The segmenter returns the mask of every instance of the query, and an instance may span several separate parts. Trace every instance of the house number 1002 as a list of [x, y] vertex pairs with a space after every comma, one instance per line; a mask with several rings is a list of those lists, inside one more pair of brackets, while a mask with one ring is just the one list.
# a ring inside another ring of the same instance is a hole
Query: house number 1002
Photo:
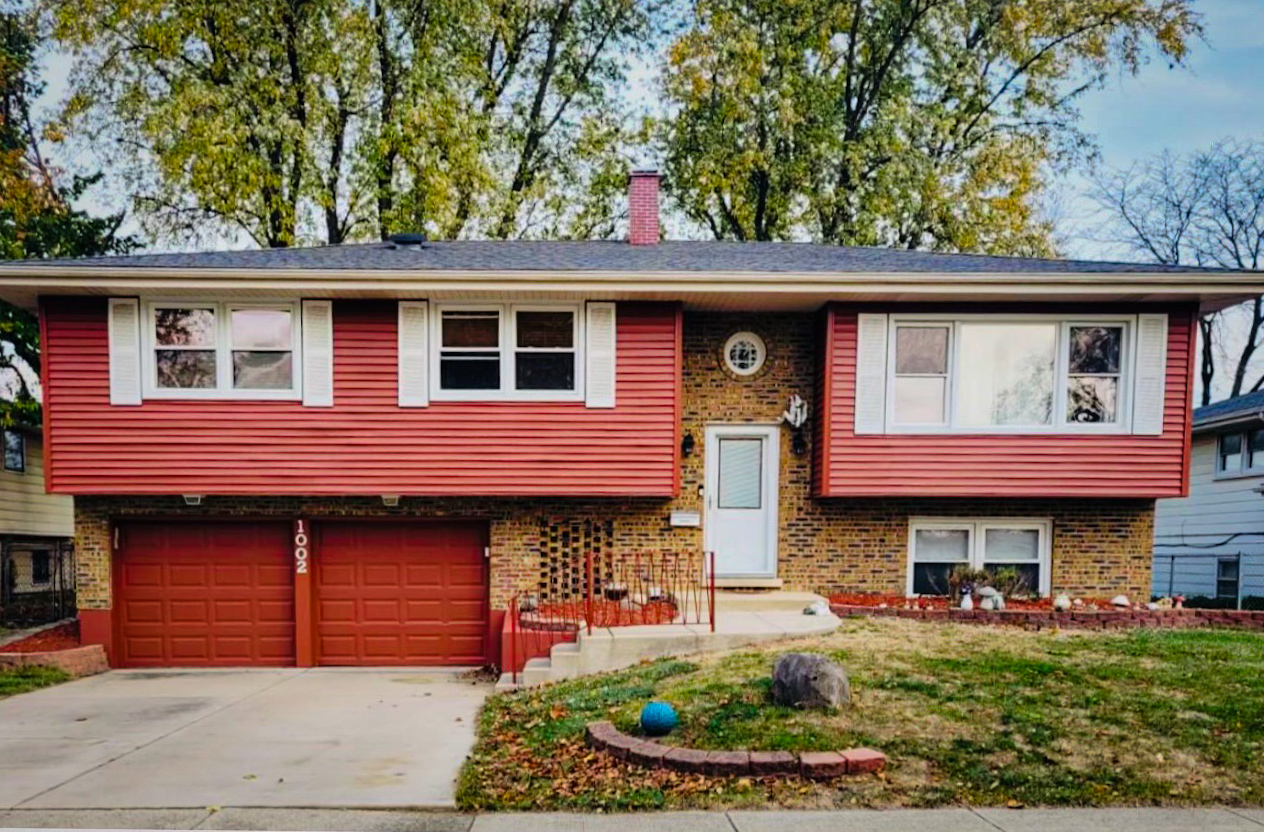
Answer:
[[309, 537], [305, 520], [300, 519], [296, 523], [294, 542], [295, 569], [297, 574], [307, 574], [309, 562]]

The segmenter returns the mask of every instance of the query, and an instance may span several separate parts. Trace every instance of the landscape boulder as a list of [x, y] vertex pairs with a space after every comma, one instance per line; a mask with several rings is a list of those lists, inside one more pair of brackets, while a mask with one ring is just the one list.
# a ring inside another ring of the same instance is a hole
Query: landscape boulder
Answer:
[[788, 653], [779, 657], [774, 665], [773, 674], [772, 697], [777, 704], [798, 708], [813, 709], [839, 708], [849, 703], [850, 695], [848, 677], [840, 665], [822, 655], [805, 653]]

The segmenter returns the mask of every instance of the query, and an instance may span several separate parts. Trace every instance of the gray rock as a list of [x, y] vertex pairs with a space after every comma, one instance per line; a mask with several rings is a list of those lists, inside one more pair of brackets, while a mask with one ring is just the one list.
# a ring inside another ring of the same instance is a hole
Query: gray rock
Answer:
[[777, 704], [800, 708], [820, 709], [839, 708], [849, 703], [850, 695], [848, 677], [840, 665], [821, 655], [804, 653], [788, 653], [779, 657], [774, 665], [773, 674], [772, 697]]

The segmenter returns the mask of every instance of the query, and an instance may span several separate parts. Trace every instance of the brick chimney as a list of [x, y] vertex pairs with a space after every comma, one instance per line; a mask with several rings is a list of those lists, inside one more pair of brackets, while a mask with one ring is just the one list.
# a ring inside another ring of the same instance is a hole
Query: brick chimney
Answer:
[[659, 217], [659, 189], [660, 175], [657, 170], [649, 169], [633, 170], [630, 175], [628, 197], [629, 227], [629, 242], [633, 245], [657, 245], [660, 240]]

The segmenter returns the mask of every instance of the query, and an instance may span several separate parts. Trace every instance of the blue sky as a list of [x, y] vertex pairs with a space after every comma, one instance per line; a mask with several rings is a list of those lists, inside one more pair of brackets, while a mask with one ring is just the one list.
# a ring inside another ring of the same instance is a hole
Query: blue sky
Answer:
[[[1202, 14], [1206, 41], [1193, 44], [1187, 68], [1170, 69], [1165, 62], [1154, 61], [1137, 76], [1114, 77], [1105, 89], [1088, 94], [1081, 105], [1082, 126], [1097, 138], [1103, 164], [1120, 167], [1168, 148], [1181, 154], [1202, 149], [1225, 137], [1264, 139], [1264, 0], [1196, 0], [1194, 8]], [[1082, 196], [1088, 184], [1082, 175], [1072, 175], [1059, 183], [1066, 205], [1068, 225], [1072, 225], [1067, 254], [1083, 257], [1119, 255], [1117, 251], [1087, 238], [1087, 230], [1093, 228], [1092, 205]]]
[[[1119, 75], [1112, 78], [1104, 89], [1091, 92], [1081, 102], [1082, 126], [1097, 139], [1103, 164], [1119, 167], [1168, 147], [1181, 154], [1204, 148], [1223, 137], [1264, 138], [1264, 0], [1194, 0], [1194, 8], [1202, 15], [1207, 39], [1193, 45], [1187, 67], [1172, 69], [1163, 61], [1155, 61], [1143, 68], [1139, 76]], [[1097, 224], [1092, 204], [1084, 195], [1088, 183], [1082, 174], [1072, 173], [1051, 184], [1060, 197], [1062, 233], [1067, 256], [1124, 258], [1126, 253], [1090, 238]], [[70, 59], [64, 54], [51, 53], [45, 59], [47, 89], [43, 105], [52, 106], [64, 94]], [[642, 68], [633, 74], [634, 98], [646, 99], [644, 87], [653, 83], [652, 75]], [[116, 208], [120, 205], [99, 205], [89, 201], [86, 208]]]

